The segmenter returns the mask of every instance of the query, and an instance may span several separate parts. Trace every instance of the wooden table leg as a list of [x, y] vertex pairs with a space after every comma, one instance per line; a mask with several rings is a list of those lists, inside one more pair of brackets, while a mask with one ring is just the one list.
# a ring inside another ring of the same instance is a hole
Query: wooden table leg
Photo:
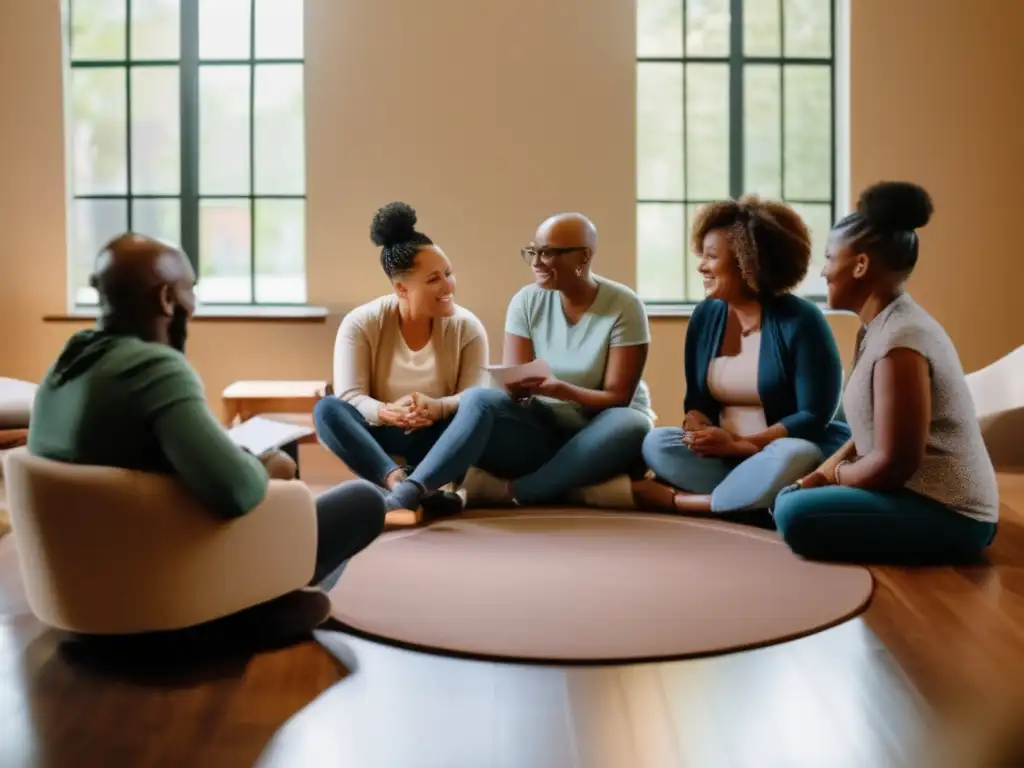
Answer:
[[299, 449], [299, 445], [298, 441], [293, 441], [283, 446], [281, 450], [286, 454], [291, 457], [295, 463], [296, 469], [296, 473], [295, 475], [296, 479], [300, 479]]

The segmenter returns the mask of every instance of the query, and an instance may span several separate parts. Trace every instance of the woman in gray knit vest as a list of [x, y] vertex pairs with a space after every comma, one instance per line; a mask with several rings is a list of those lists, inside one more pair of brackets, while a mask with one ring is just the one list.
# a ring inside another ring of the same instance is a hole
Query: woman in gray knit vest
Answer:
[[854, 364], [842, 402], [853, 438], [818, 469], [778, 495], [774, 510], [776, 526], [792, 550], [808, 558], [868, 562], [953, 562], [977, 556], [994, 538], [998, 513], [998, 492], [994, 468], [986, 450], [958, 354], [946, 332], [906, 291], [906, 283], [917, 261], [919, 245], [916, 230], [929, 222], [933, 208], [926, 190], [905, 182], [883, 182], [864, 191], [855, 212], [836, 223], [830, 236], [824, 270], [831, 308], [856, 311], [862, 322]]

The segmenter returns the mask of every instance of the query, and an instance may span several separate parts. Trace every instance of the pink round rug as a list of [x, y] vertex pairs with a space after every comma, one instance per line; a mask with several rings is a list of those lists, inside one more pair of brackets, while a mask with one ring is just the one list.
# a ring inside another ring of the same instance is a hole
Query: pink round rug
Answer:
[[540, 510], [520, 513], [490, 512], [440, 521], [426, 527], [387, 533], [352, 560], [331, 595], [334, 617], [355, 633], [409, 647], [484, 658], [565, 663], [619, 662], [704, 656], [773, 644], [825, 629], [862, 611], [871, 598], [873, 581], [867, 568], [807, 562], [792, 554], [774, 533], [731, 524], [665, 515]]

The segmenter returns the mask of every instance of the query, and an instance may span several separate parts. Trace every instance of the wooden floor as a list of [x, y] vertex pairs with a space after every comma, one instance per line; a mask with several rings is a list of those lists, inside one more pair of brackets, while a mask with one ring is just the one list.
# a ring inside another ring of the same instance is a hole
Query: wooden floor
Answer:
[[862, 617], [809, 638], [762, 650], [697, 661], [595, 668], [538, 667], [477, 662], [412, 653], [327, 631], [318, 632], [316, 642], [182, 672], [166, 672], [158, 660], [146, 670], [79, 659], [59, 633], [46, 630], [31, 616], [22, 594], [11, 536], [0, 539], [0, 766], [105, 766], [274, 767], [439, 768], [719, 768], [827, 768], [941, 765], [926, 749], [944, 745], [957, 725], [985, 713], [1024, 685], [1024, 476], [1002, 476], [1003, 518], [989, 567], [915, 570], [877, 569], [874, 601]]

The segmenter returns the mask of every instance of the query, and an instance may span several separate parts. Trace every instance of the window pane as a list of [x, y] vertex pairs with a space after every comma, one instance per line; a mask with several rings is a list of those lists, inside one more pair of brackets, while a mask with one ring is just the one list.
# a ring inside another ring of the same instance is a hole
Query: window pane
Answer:
[[255, 58], [302, 58], [304, 53], [304, 0], [256, 0]]
[[255, 150], [255, 189], [257, 194], [303, 194], [305, 190], [304, 109], [303, 64], [285, 65], [256, 65], [255, 70], [255, 121], [254, 128]]
[[99, 251], [109, 240], [127, 231], [127, 205], [125, 200], [84, 200], [78, 199], [73, 202], [72, 265], [73, 273], [72, 278], [76, 304], [95, 303], [96, 299], [95, 291], [89, 287], [89, 279], [93, 272]]
[[255, 254], [256, 268], [256, 291], [255, 302], [260, 303], [304, 303], [306, 298], [305, 255], [305, 200], [284, 200], [262, 199], [255, 202], [256, 230]]
[[758, 193], [767, 197], [781, 197], [782, 150], [781, 135], [781, 86], [780, 67], [772, 65], [747, 65], [745, 69], [744, 104], [744, 192]]
[[126, 0], [74, 0], [71, 6], [71, 60], [124, 60], [126, 56]]
[[640, 198], [678, 200], [684, 199], [683, 65], [670, 63], [639, 63], [637, 74], [637, 156], [638, 194]]
[[830, 66], [788, 65], [784, 67], [785, 119], [785, 143], [784, 150], [785, 186], [784, 193], [787, 198], [818, 200], [830, 200], [832, 177], [831, 115], [831, 90], [832, 74]]
[[249, 200], [207, 200], [200, 200], [199, 220], [200, 230], [200, 272], [197, 293], [200, 302], [212, 304], [235, 303], [252, 303], [251, 278], [251, 220]]
[[160, 239], [179, 246], [181, 242], [180, 203], [178, 199], [135, 199], [132, 203], [132, 230], [137, 233]]
[[827, 238], [833, 223], [830, 204], [793, 204], [793, 208], [802, 216], [811, 233], [812, 247], [812, 254], [811, 265], [806, 278], [798, 288], [798, 292], [816, 296], [825, 296], [827, 291], [824, 279], [819, 277], [825, 261], [825, 249]]
[[711, 64], [688, 64], [686, 75], [686, 93], [687, 115], [686, 119], [687, 195], [688, 199], [717, 199], [729, 196], [729, 74], [727, 65]]
[[659, 204], [639, 203], [637, 211], [638, 294], [646, 300], [679, 300], [685, 296], [686, 228], [684, 204]]
[[249, 99], [250, 67], [215, 65], [200, 67], [200, 139], [199, 143], [200, 161], [200, 193], [204, 195], [248, 195], [250, 191], [249, 138]]
[[637, 0], [637, 56], [642, 57], [683, 57], [683, 33], [682, 24], [683, 0]]
[[729, 0], [686, 0], [686, 55], [691, 56], [728, 56], [730, 49], [730, 21]]
[[179, 71], [177, 66], [161, 67], [132, 67], [131, 73], [132, 103], [131, 143], [132, 149], [132, 194], [177, 194], [180, 189], [180, 120]]
[[781, 30], [780, 5], [783, 0], [744, 0], [744, 53], [748, 56], [781, 56]]
[[251, 0], [199, 0], [199, 54], [201, 59], [221, 60], [226, 59], [247, 59], [251, 57], [250, 46]]
[[71, 137], [74, 168], [74, 193], [78, 195], [95, 194], [127, 194], [127, 102], [126, 67], [77, 69], [71, 70]]
[[699, 259], [699, 254], [694, 253], [691, 241], [694, 220], [697, 213], [704, 204], [687, 204], [686, 239], [684, 245], [685, 270], [684, 274], [687, 290], [684, 298], [689, 301], [701, 301], [705, 296], [702, 279], [697, 270]]
[[[131, 60], [176, 59], [180, 56], [180, 0], [130, 0], [132, 4], [131, 9]], [[72, 0], [76, 4], [81, 0]]]
[[828, 57], [832, 56], [831, 45], [831, 8], [834, 0], [784, 0], [784, 55], [788, 57]]

